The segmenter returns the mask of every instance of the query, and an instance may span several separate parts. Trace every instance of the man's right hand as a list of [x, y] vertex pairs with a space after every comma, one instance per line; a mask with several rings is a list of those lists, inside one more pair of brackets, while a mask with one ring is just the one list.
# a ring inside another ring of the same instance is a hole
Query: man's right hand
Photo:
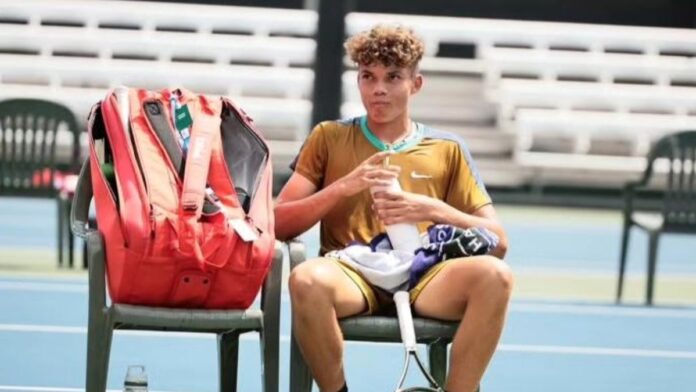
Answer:
[[338, 181], [343, 191], [343, 195], [351, 196], [360, 192], [373, 186], [388, 186], [393, 178], [397, 178], [401, 168], [393, 165], [385, 166], [383, 161], [393, 152], [383, 151], [375, 154], [364, 161], [351, 172]]

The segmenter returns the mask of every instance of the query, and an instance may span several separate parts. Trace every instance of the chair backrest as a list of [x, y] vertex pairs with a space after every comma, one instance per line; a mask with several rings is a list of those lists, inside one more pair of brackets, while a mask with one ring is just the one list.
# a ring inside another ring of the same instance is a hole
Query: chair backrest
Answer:
[[661, 138], [650, 151], [648, 165], [643, 179], [649, 179], [656, 171], [656, 167], [664, 165], [666, 169], [666, 184], [664, 189], [663, 206], [664, 226], [667, 231], [696, 232], [696, 130], [675, 133]]
[[11, 196], [49, 197], [56, 194], [54, 183], [58, 170], [75, 171], [79, 168], [79, 143], [80, 129], [72, 112], [60, 104], [48, 101], [31, 99], [12, 99], [0, 102], [0, 195]]

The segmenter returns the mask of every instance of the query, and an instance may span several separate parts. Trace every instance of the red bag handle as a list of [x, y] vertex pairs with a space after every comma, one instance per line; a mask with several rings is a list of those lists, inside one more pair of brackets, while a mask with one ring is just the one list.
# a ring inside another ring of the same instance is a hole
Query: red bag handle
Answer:
[[[201, 216], [205, 195], [205, 191], [215, 134], [220, 131], [221, 117], [221, 104], [219, 100], [209, 101], [205, 96], [199, 96], [187, 102], [192, 115], [193, 121], [190, 141], [184, 173], [182, 193], [180, 201], [179, 216], [180, 227], [179, 234], [179, 248], [182, 253], [193, 255], [203, 268], [208, 264], [201, 245], [204, 240], [202, 227], [198, 222]], [[220, 267], [220, 265], [212, 264], [213, 266]], [[184, 97], [191, 97], [187, 93]]]

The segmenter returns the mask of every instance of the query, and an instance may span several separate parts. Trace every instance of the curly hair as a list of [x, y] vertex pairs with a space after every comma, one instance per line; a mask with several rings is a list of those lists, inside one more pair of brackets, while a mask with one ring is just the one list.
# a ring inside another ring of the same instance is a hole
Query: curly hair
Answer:
[[424, 43], [411, 29], [400, 26], [391, 26], [377, 25], [370, 30], [359, 33], [351, 37], [345, 42], [344, 46], [352, 61], [359, 65], [381, 64], [387, 66], [407, 67], [415, 70], [423, 56], [424, 50]]

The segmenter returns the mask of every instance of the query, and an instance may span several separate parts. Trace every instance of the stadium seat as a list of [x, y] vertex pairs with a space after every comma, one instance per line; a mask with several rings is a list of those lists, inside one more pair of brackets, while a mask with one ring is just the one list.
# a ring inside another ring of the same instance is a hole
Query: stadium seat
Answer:
[[76, 173], [79, 168], [79, 141], [81, 130], [71, 110], [56, 102], [34, 99], [9, 99], [0, 102], [0, 196], [54, 198], [57, 205], [57, 245], [58, 265], [63, 266], [65, 245], [68, 251], [67, 260], [69, 266], [73, 266], [73, 237], [68, 225], [68, 217], [72, 192], [65, 188], [66, 177]]
[[[428, 344], [428, 351], [430, 372], [436, 381], [443, 386], [446, 379], [447, 363], [447, 346], [451, 342], [458, 327], [459, 322], [450, 322], [414, 317], [414, 323], [417, 342]], [[345, 340], [381, 342], [401, 342], [399, 324], [396, 317], [370, 316], [355, 316], [340, 320], [340, 326]], [[291, 341], [290, 392], [310, 392], [312, 387], [312, 378], [308, 367], [293, 336]], [[288, 242], [291, 270], [306, 259], [305, 246], [300, 240], [293, 240]]]
[[[302, 142], [311, 126], [313, 67], [316, 49], [317, 11], [307, 10], [201, 4], [138, 2], [137, 12], [133, 12], [131, 2], [114, 0], [95, 2], [76, 0], [33, 0], [30, 4], [0, 1], [0, 98], [32, 98], [53, 100], [71, 108], [79, 120], [85, 121], [91, 106], [103, 97], [108, 89], [121, 85], [157, 90], [165, 88], [182, 87], [210, 96], [224, 95], [232, 98], [253, 118], [268, 140]], [[288, 167], [275, 166], [279, 174], [288, 174]], [[292, 157], [282, 156], [279, 161], [288, 161]], [[83, 157], [87, 150], [83, 143]]]
[[[617, 304], [621, 302], [630, 230], [634, 226], [646, 231], [649, 238], [647, 270], [647, 284], [645, 298], [645, 305], [653, 305], [654, 283], [656, 273], [657, 253], [660, 234], [667, 233], [696, 234], [696, 131], [685, 131], [663, 136], [649, 152], [647, 166], [640, 181], [627, 183], [624, 188], [624, 220], [619, 265], [616, 300]], [[641, 212], [637, 206], [642, 191], [646, 190], [659, 190], [662, 196], [661, 211], [657, 213]], [[666, 172], [666, 177], [656, 184], [656, 177], [661, 172]]]
[[161, 308], [110, 303], [106, 302], [106, 287], [105, 278], [106, 268], [104, 239], [98, 231], [88, 226], [88, 213], [92, 192], [89, 161], [86, 161], [81, 171], [73, 204], [71, 219], [73, 233], [87, 241], [89, 273], [89, 291], [86, 375], [86, 392], [102, 392], [106, 390], [109, 360], [113, 331], [117, 329], [127, 329], [213, 333], [217, 334], [219, 373], [219, 390], [228, 392], [237, 390], [239, 335], [248, 332], [260, 333], [263, 386], [260, 390], [266, 392], [278, 392], [279, 325], [281, 276], [283, 256], [280, 243], [276, 243], [272, 268], [265, 280], [262, 291], [260, 309], [236, 310], [213, 310]]

